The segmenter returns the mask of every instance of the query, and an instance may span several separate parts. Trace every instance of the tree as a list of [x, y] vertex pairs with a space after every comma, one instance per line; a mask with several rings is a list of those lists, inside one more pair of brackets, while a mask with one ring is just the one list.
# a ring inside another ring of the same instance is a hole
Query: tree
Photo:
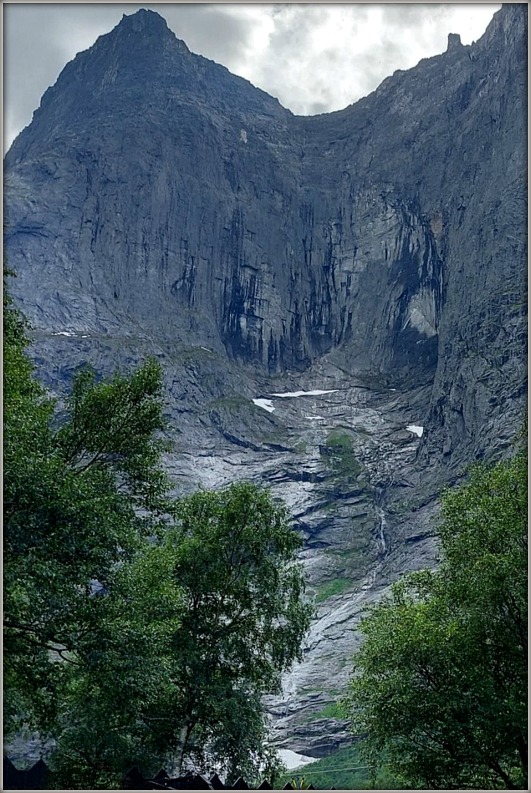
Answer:
[[6, 734], [26, 724], [56, 739], [51, 761], [59, 787], [119, 787], [124, 773], [136, 763], [154, 771], [168, 761], [181, 768], [192, 763], [233, 776], [272, 770], [279, 761], [269, 746], [262, 697], [277, 687], [282, 673], [299, 655], [302, 638], [308, 626], [310, 608], [303, 603], [304, 579], [294, 557], [301, 540], [290, 527], [285, 510], [272, 502], [269, 493], [244, 482], [217, 494], [202, 492], [185, 499], [169, 499], [169, 484], [161, 468], [162, 378], [158, 363], [149, 361], [131, 374], [100, 383], [88, 367], [78, 372], [61, 412], [35, 379], [26, 352], [25, 322], [4, 290], [4, 647], [4, 697]]
[[165, 478], [157, 463], [163, 443], [153, 436], [161, 427], [161, 374], [157, 363], [150, 361], [129, 377], [116, 376], [110, 383], [95, 383], [94, 373], [87, 369], [79, 373], [66, 406], [66, 419], [59, 430], [54, 429], [54, 403], [32, 376], [32, 368], [25, 355], [24, 324], [8, 297], [5, 321], [4, 352], [4, 585], [5, 698], [7, 723], [15, 730], [22, 715], [25, 721], [34, 717], [41, 727], [51, 717], [57, 700], [58, 677], [62, 668], [53, 661], [76, 651], [82, 636], [94, 630], [91, 596], [94, 581], [110, 587], [119, 565], [129, 557], [160, 519], [156, 505], [165, 489]]
[[[159, 364], [150, 360], [129, 377], [115, 376], [110, 383], [96, 383], [94, 373], [87, 368], [79, 372], [65, 407], [60, 429], [56, 429], [56, 405], [33, 376], [33, 367], [25, 352], [28, 344], [26, 321], [14, 305], [4, 282], [4, 681], [5, 731], [17, 730], [21, 721], [43, 728], [50, 722], [56, 706], [62, 665], [56, 663], [57, 658], [71, 658], [83, 636], [95, 631], [91, 592], [95, 580], [109, 587], [119, 567], [158, 525], [166, 481], [159, 464], [164, 444], [157, 435], [162, 429], [162, 378]], [[4, 279], [13, 274], [4, 268]]]
[[364, 737], [365, 754], [375, 766], [384, 755], [392, 770], [412, 787], [441, 788], [494, 788], [527, 789], [527, 455], [521, 450], [513, 459], [489, 469], [478, 465], [471, 470], [468, 484], [443, 496], [440, 532], [442, 560], [439, 570], [414, 573], [393, 586], [391, 596], [375, 607], [362, 623], [365, 641], [357, 655], [349, 693], [343, 704], [356, 734]]
[[[111, 627], [96, 654], [90, 644], [79, 652], [82, 668], [70, 667], [64, 689], [68, 703], [58, 737], [60, 749], [57, 759], [67, 783], [110, 784], [141, 758], [153, 773], [162, 764], [174, 766], [179, 773], [189, 767], [226, 774], [232, 780], [243, 774], [247, 780], [274, 773], [279, 763], [268, 742], [262, 697], [278, 688], [282, 672], [300, 655], [300, 645], [309, 623], [310, 607], [302, 602], [304, 582], [300, 566], [294, 563], [294, 554], [301, 541], [289, 525], [284, 509], [274, 504], [268, 492], [248, 483], [239, 483], [217, 493], [200, 492], [174, 503], [175, 526], [167, 530], [162, 541], [141, 554], [133, 564], [124, 568], [112, 594], [101, 600], [100, 622]], [[72, 755], [80, 746], [91, 747], [82, 764], [76, 763], [76, 778], [71, 777]]]

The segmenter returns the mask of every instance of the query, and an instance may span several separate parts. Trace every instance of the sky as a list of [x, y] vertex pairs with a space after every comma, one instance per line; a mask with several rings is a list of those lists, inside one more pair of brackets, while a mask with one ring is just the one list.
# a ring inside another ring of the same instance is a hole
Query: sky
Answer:
[[423, 59], [446, 51], [448, 33], [459, 33], [463, 44], [470, 44], [482, 35], [500, 4], [327, 4], [188, 4], [180, 3], [134, 4], [93, 3], [89, 4], [17, 3], [4, 2], [4, 150], [8, 148], [21, 129], [29, 124], [45, 90], [55, 82], [61, 70], [77, 53], [90, 47], [99, 36], [110, 31], [125, 14], [133, 13], [140, 8], [149, 8], [161, 14], [177, 37], [185, 41], [190, 50], [220, 63], [271, 95], [296, 114], [309, 115], [341, 109], [367, 95], [396, 70], [411, 68]]

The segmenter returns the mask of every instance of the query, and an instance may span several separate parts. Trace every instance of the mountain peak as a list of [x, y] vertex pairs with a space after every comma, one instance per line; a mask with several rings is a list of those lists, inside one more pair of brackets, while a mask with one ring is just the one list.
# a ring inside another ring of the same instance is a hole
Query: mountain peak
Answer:
[[128, 15], [124, 14], [121, 20], [109, 36], [115, 35], [127, 42], [131, 36], [138, 37], [152, 48], [153, 43], [158, 44], [162, 41], [169, 43], [173, 45], [184, 54], [188, 54], [189, 50], [185, 43], [176, 37], [172, 30], [168, 26], [166, 20], [158, 13], [148, 9], [142, 8], [132, 14]]
[[137, 32], [155, 32], [159, 31], [162, 32], [169, 31], [166, 21], [161, 15], [154, 11], [142, 8], [130, 15], [123, 14], [119, 27], [126, 27]]
[[447, 51], [455, 50], [463, 46], [461, 40], [460, 34], [449, 33], [448, 36], [448, 42]]

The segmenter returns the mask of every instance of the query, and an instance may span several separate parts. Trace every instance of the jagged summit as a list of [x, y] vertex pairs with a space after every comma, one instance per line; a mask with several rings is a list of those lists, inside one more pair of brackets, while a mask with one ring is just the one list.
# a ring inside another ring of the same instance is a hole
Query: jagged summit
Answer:
[[122, 19], [119, 25], [125, 26], [129, 25], [132, 28], [139, 31], [144, 30], [164, 30], [168, 28], [166, 21], [161, 15], [154, 11], [149, 9], [142, 8], [132, 14], [123, 14]]
[[166, 43], [171, 43], [183, 53], [189, 53], [189, 50], [184, 41], [177, 38], [173, 32], [168, 26], [166, 20], [158, 13], [149, 9], [142, 8], [130, 15], [124, 14], [121, 20], [110, 33], [105, 35], [111, 38], [124, 35], [127, 39], [132, 34], [143, 41], [157, 44]]
[[105, 118], [105, 127], [112, 126], [109, 119], [113, 116], [116, 134], [127, 134], [127, 128], [141, 123], [139, 116], [147, 120], [158, 114], [162, 123], [166, 123], [180, 102], [204, 105], [209, 113], [218, 106], [222, 114], [230, 113], [235, 117], [242, 113], [252, 113], [258, 118], [283, 118], [292, 114], [281, 106], [278, 101], [243, 78], [233, 75], [223, 66], [190, 51], [183, 40], [178, 39], [160, 14], [147, 9], [141, 9], [133, 14], [124, 16], [111, 31], [99, 37], [92, 47], [80, 53], [64, 67], [55, 84], [46, 91], [30, 125], [17, 137], [6, 156], [6, 163], [12, 163], [27, 155], [34, 143], [40, 147], [47, 139], [52, 146], [57, 146], [61, 140], [83, 135], [96, 118]]
[[448, 39], [447, 52], [463, 46], [461, 40], [460, 34], [448, 33]]

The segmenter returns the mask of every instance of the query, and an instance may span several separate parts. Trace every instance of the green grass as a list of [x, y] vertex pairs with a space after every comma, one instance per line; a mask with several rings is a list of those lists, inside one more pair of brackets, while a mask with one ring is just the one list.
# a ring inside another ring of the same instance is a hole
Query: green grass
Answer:
[[356, 479], [363, 471], [363, 467], [354, 455], [352, 438], [348, 433], [335, 430], [328, 434], [325, 443], [320, 447], [321, 454], [327, 461], [334, 474], [339, 477], [347, 479], [351, 481]]
[[385, 767], [380, 768], [374, 776], [361, 755], [358, 746], [354, 745], [340, 750], [327, 757], [298, 769], [292, 771], [276, 782], [275, 787], [282, 789], [287, 782], [294, 778], [303, 778], [307, 783], [311, 783], [316, 789], [329, 790], [333, 787], [337, 789], [350, 790], [360, 790], [371, 789], [384, 790], [403, 789], [403, 783], [394, 778]]
[[325, 719], [339, 719], [343, 718], [339, 706], [337, 702], [330, 702], [320, 711], [316, 713], [312, 716], [312, 720]]
[[340, 710], [339, 706], [337, 702], [330, 702], [320, 711], [319, 716], [321, 718], [342, 718], [342, 714]]
[[318, 588], [314, 598], [314, 603], [320, 603], [335, 595], [339, 594], [347, 590], [353, 583], [351, 579], [342, 578], [338, 578], [323, 584]]
[[214, 359], [218, 356], [212, 351], [199, 346], [189, 347], [177, 347], [169, 346], [166, 351], [172, 358], [175, 362], [182, 363], [195, 363]]

